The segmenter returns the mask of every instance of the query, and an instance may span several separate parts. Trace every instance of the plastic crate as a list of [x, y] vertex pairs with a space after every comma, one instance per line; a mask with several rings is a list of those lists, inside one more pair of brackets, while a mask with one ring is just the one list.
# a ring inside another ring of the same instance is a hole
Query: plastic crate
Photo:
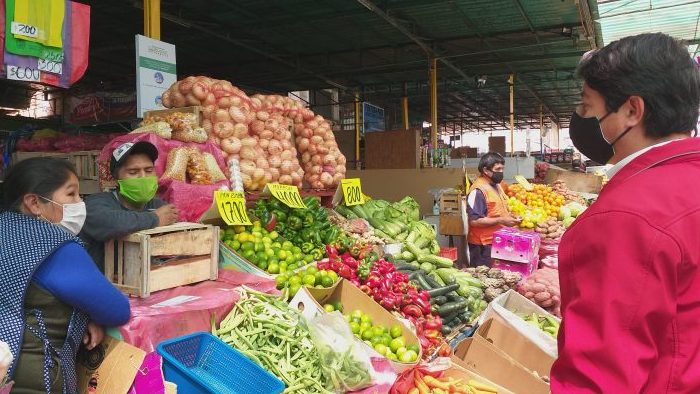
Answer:
[[238, 351], [209, 333], [199, 332], [165, 341], [159, 344], [157, 348], [158, 353], [163, 357], [163, 369], [166, 380], [176, 384], [179, 393], [196, 394], [277, 394], [282, 392], [285, 387], [284, 383]]
[[458, 256], [458, 252], [456, 247], [441, 247], [440, 249], [439, 256], [442, 257], [450, 259], [454, 261], [457, 260]]

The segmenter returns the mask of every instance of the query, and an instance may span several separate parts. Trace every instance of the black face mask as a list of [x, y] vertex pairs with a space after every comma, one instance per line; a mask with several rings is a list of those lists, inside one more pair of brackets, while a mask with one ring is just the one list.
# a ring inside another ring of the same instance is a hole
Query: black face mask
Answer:
[[616, 139], [608, 143], [603, 134], [600, 124], [610, 113], [603, 116], [600, 120], [595, 117], [583, 118], [575, 111], [570, 119], [569, 131], [570, 137], [575, 147], [584, 155], [590, 159], [600, 164], [607, 164], [614, 154], [613, 146], [632, 129], [627, 127]]
[[491, 179], [494, 184], [498, 184], [502, 182], [503, 180], [504, 173], [502, 172], [492, 172]]

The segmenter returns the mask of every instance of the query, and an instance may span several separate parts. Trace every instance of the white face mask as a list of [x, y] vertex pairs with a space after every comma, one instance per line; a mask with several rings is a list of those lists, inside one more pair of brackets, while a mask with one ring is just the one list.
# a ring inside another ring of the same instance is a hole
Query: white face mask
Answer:
[[78, 235], [80, 232], [86, 220], [86, 207], [84, 202], [61, 204], [49, 199], [45, 198], [44, 199], [62, 207], [63, 211], [63, 219], [57, 225], [63, 228], [74, 235]]

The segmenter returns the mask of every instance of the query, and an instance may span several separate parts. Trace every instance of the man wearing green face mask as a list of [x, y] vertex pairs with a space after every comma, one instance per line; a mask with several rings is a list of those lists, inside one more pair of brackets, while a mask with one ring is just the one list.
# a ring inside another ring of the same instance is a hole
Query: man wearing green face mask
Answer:
[[155, 170], [154, 163], [158, 156], [157, 148], [149, 142], [142, 141], [134, 143], [126, 143], [119, 146], [112, 153], [110, 169], [117, 183], [117, 188], [111, 191], [95, 194], [86, 198], [87, 218], [80, 235], [85, 242], [89, 252], [103, 273], [105, 263], [111, 263], [104, 260], [105, 252], [104, 248], [105, 242], [134, 232], [175, 223], [178, 215], [177, 208], [155, 197], [158, 187], [158, 180]]

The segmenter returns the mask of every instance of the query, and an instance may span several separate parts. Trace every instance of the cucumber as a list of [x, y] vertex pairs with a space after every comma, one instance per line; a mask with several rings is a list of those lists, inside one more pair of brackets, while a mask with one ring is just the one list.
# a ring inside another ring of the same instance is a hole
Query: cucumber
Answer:
[[423, 289], [426, 290], [431, 290], [432, 288], [428, 281], [425, 279], [427, 279], [425, 275], [424, 276], [423, 271], [417, 271], [416, 270], [417, 274], [415, 278], [416, 283]]
[[414, 271], [418, 269], [418, 268], [413, 265], [411, 265], [406, 263], [398, 264], [400, 263], [396, 263], [394, 264], [397, 270], [408, 271]]
[[455, 269], [445, 268], [439, 268], [438, 270], [437, 268], [437, 273], [446, 284], [449, 285], [456, 283], [456, 279], [454, 273]]
[[446, 304], [442, 305], [438, 308], [438, 313], [441, 317], [446, 316], [454, 312], [463, 311], [468, 307], [468, 302], [451, 302]]
[[422, 263], [421, 265], [421, 269], [425, 271], [427, 273], [431, 273], [435, 268], [435, 266], [433, 264], [429, 263]]
[[453, 329], [450, 325], [446, 325], [444, 323], [441, 329], [441, 333], [446, 336], [450, 334], [453, 330]]
[[455, 284], [454, 285], [450, 285], [438, 288], [435, 288], [429, 291], [428, 292], [431, 297], [445, 296], [447, 294], [456, 290], [459, 286], [460, 285]]
[[443, 324], [453, 324], [451, 323], [455, 321], [455, 319], [458, 319], [460, 312], [454, 312], [450, 314], [449, 315], [442, 318]]
[[442, 285], [436, 281], [433, 277], [429, 275], [425, 275], [425, 279], [431, 287], [431, 289], [434, 288], [442, 287], [444, 285]]
[[451, 293], [446, 295], [447, 299], [451, 302], [456, 302], [467, 301], [467, 298], [461, 296], [454, 293]]
[[431, 304], [435, 304], [440, 305], [447, 303], [448, 301], [447, 297], [443, 296], [434, 296], [436, 297], [431, 297]]

